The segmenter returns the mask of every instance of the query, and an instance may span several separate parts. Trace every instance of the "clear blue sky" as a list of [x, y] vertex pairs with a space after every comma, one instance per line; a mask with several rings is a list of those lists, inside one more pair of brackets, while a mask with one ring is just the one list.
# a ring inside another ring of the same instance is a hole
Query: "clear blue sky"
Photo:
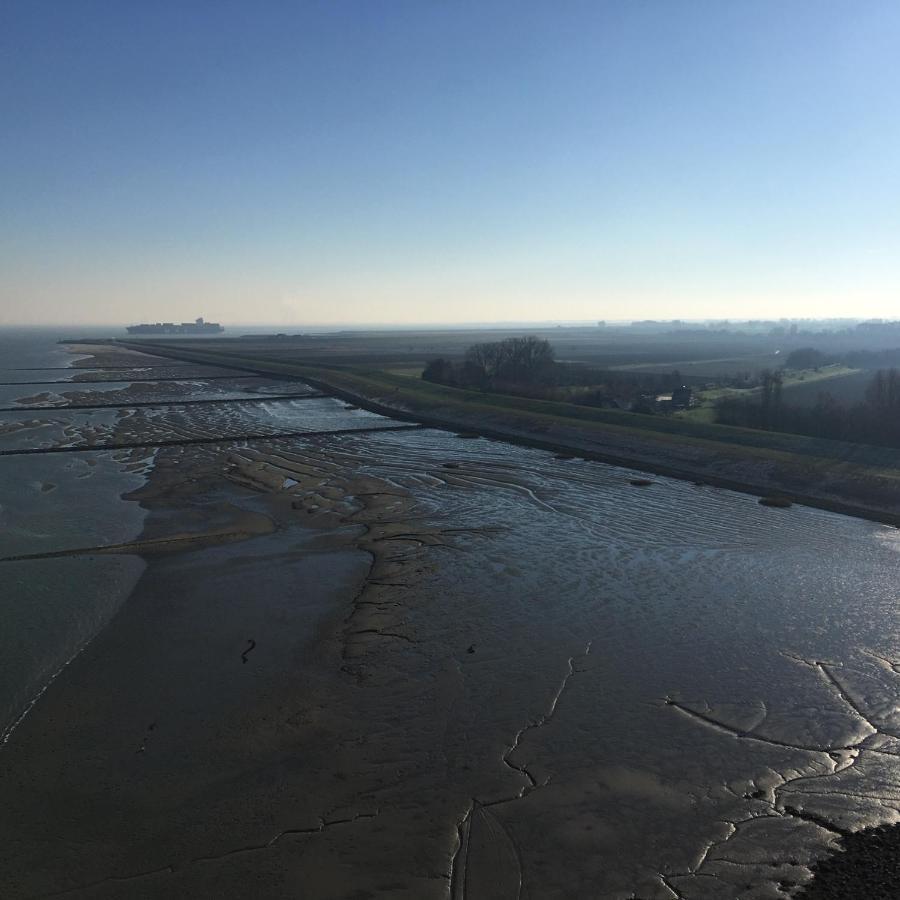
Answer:
[[204, 315], [227, 322], [364, 323], [577, 319], [900, 315], [900, 3], [815, 0], [598, 0], [555, 3], [375, 0], [277, 3], [6, 0], [0, 13], [0, 322], [111, 322]]

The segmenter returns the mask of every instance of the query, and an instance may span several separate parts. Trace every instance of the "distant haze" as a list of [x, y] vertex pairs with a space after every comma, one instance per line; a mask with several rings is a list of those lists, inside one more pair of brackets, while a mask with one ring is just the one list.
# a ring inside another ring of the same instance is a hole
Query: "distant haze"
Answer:
[[125, 323], [205, 317], [225, 324], [254, 321], [300, 325], [654, 318], [900, 316], [900, 114], [900, 3], [752, 0], [512, 2], [397, 2], [145, 3], [8, 0], [0, 24], [0, 323]]

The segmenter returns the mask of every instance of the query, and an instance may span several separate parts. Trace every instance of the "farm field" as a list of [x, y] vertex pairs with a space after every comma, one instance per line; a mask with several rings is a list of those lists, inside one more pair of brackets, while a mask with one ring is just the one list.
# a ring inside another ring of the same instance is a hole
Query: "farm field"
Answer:
[[[809, 406], [815, 404], [822, 392], [828, 392], [841, 402], [851, 404], [861, 399], [871, 378], [871, 373], [836, 364], [822, 367], [817, 370], [785, 371], [783, 375], [782, 396], [783, 402], [788, 405]], [[676, 417], [699, 423], [711, 423], [715, 421], [715, 404], [719, 399], [756, 398], [761, 394], [759, 387], [749, 388], [718, 387], [694, 392], [695, 403], [691, 408], [675, 413]]]
[[866, 389], [873, 377], [873, 372], [865, 370], [850, 370], [845, 373], [823, 380], [794, 381], [790, 384], [786, 384], [783, 390], [783, 401], [787, 404], [804, 407], [814, 406], [822, 393], [828, 393], [843, 405], [853, 405], [864, 399]]

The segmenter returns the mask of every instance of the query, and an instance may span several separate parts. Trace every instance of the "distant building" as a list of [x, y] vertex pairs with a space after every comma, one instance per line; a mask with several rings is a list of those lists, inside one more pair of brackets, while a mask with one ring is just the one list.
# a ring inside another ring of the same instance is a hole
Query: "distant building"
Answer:
[[683, 385], [672, 390], [671, 401], [671, 406], [675, 409], [685, 409], [690, 406], [692, 399], [692, 389], [687, 386]]

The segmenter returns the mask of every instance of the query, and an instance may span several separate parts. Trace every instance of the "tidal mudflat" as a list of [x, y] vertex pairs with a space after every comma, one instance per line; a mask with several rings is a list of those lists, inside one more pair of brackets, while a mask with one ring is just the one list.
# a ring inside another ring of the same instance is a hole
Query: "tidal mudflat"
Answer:
[[[4, 896], [160, 897], [164, 896], [401, 897], [783, 898], [797, 891], [844, 831], [900, 820], [900, 631], [896, 583], [900, 531], [802, 506], [769, 510], [748, 496], [659, 477], [637, 488], [633, 471], [436, 430], [378, 431], [387, 420], [323, 399], [258, 404], [204, 405], [114, 415], [106, 438], [135, 442], [163, 431], [185, 435], [186, 443], [134, 459], [125, 502], [142, 515], [141, 533], [122, 540], [102, 535], [65, 561], [136, 558], [145, 567], [129, 597], [43, 693], [0, 750], [0, 885]], [[290, 439], [190, 444], [191, 435], [253, 431], [266, 417], [275, 431], [338, 432]], [[1, 563], [12, 573], [34, 561]]]

